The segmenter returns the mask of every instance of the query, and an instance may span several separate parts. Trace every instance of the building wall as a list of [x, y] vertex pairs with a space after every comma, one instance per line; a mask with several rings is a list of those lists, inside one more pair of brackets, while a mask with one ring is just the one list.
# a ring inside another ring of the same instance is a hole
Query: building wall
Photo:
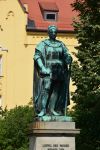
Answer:
[[[7, 48], [3, 50], [3, 47], [0, 51], [0, 55], [2, 58], [2, 74], [0, 77], [0, 93], [2, 104], [3, 107], [7, 106], [8, 108], [12, 108], [17, 105], [24, 105], [29, 103], [32, 97], [33, 77], [33, 57], [35, 48], [37, 44], [38, 43], [42, 40], [46, 38], [47, 38], [47, 33], [38, 32], [28, 33], [26, 31], [27, 17], [27, 13], [25, 13], [17, 0], [0, 0], [0, 10], [0, 44], [1, 46]], [[58, 34], [57, 38], [65, 43], [69, 49], [71, 54], [74, 50], [75, 52], [74, 46], [78, 45], [77, 44], [77, 41], [74, 34]], [[75, 89], [71, 85], [71, 91]]]

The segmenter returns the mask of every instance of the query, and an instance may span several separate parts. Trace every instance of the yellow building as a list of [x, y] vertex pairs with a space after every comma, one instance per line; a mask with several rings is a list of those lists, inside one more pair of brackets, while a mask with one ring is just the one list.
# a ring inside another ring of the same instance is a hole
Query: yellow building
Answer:
[[[32, 97], [33, 93], [33, 57], [35, 48], [37, 44], [38, 43], [42, 40], [46, 38], [47, 38], [47, 34], [46, 30], [39, 30], [41, 31], [36, 30], [30, 31], [27, 25], [27, 30], [26, 28], [28, 15], [27, 11], [29, 10], [29, 5], [21, 1], [15, 0], [0, 0], [0, 104], [3, 108], [7, 105], [7, 108], [12, 108], [16, 106], [17, 105], [24, 105], [28, 104]], [[59, 32], [58, 35], [58, 39], [64, 42], [67, 46], [69, 49], [71, 53], [76, 50], [73, 47], [77, 45], [77, 41], [74, 32]], [[74, 90], [71, 86], [71, 91]]]

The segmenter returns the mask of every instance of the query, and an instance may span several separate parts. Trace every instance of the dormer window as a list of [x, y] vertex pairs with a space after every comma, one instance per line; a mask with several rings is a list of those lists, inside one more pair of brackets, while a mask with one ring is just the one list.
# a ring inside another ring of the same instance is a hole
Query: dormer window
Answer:
[[49, 2], [41, 2], [39, 3], [42, 14], [45, 21], [57, 21], [58, 17], [58, 14], [59, 10], [56, 4], [57, 3]]
[[57, 12], [54, 12], [44, 11], [44, 20], [51, 21], [57, 21]]

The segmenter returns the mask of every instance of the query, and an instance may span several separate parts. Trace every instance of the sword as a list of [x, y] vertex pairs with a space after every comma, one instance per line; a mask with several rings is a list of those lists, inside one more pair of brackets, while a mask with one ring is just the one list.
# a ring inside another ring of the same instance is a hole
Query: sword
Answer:
[[67, 83], [66, 87], [67, 87], [66, 95], [65, 108], [65, 116], [67, 116], [67, 108], [66, 110], [68, 99], [70, 102], [70, 98], [69, 87], [70, 83], [71, 71], [71, 64], [69, 64], [68, 67], [68, 74], [67, 81], [66, 85]]

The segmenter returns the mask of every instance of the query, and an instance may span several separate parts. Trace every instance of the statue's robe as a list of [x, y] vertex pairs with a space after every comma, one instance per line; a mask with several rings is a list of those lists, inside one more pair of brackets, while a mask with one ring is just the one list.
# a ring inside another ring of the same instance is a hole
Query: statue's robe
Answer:
[[38, 44], [35, 50], [34, 61], [34, 74], [33, 91], [33, 97], [35, 108], [35, 110], [38, 114], [41, 110], [42, 104], [42, 99], [44, 92], [43, 94], [44, 89], [44, 85], [43, 83], [45, 78], [42, 78], [39, 73], [39, 68], [37, 63], [37, 59], [39, 58], [41, 59], [44, 66], [46, 67], [46, 63], [47, 59], [46, 57], [48, 50], [52, 48], [52, 51], [63, 51], [60, 53], [63, 53], [62, 57], [62, 61], [64, 64], [64, 71], [63, 76], [61, 76], [60, 75], [59, 80], [64, 79], [61, 82], [61, 86], [59, 86], [59, 88], [60, 92], [56, 93], [58, 94], [58, 98], [56, 102], [55, 109], [55, 111], [60, 112], [64, 112], [66, 108], [70, 103], [69, 92], [69, 82], [70, 78], [69, 73], [70, 75], [68, 68], [68, 58], [69, 60], [71, 56], [70, 55], [67, 48], [66, 47], [61, 41], [56, 40], [55, 43], [51, 43], [49, 39], [46, 39]]

